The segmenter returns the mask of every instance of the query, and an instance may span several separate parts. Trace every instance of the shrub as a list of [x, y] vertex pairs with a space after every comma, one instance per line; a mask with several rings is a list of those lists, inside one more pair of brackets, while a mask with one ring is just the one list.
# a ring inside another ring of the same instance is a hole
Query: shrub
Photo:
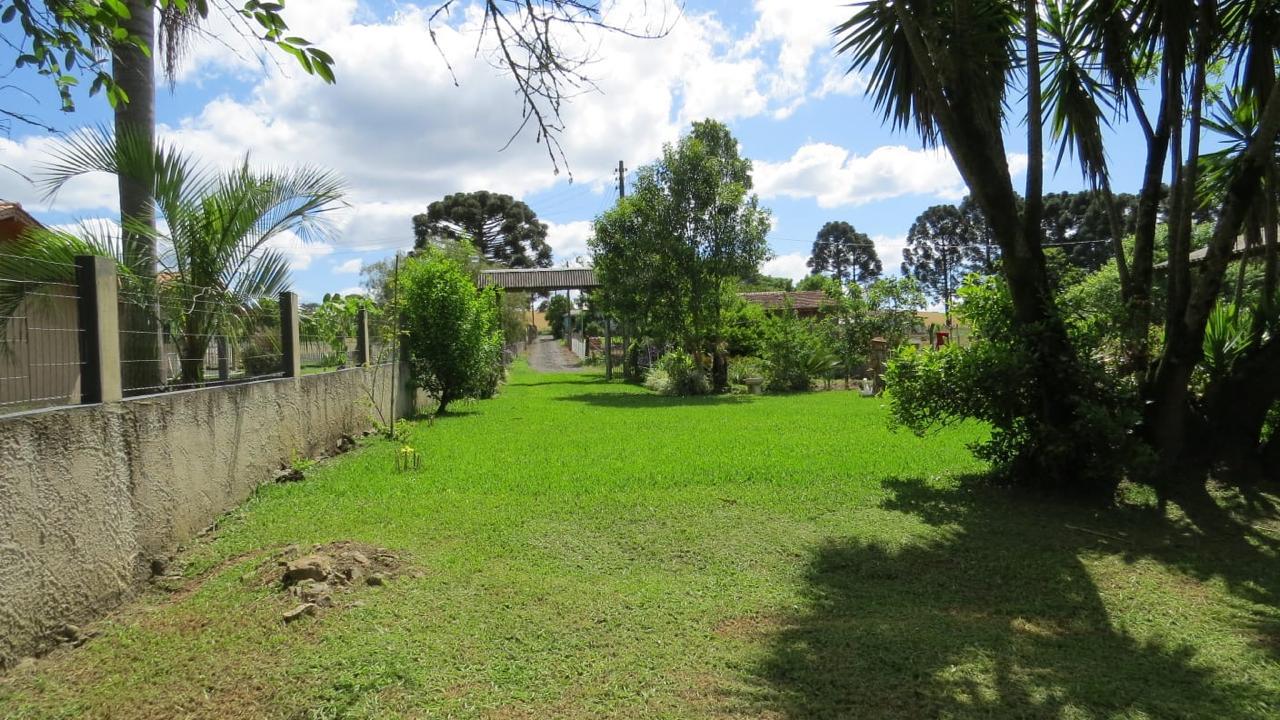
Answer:
[[731, 359], [729, 366], [729, 380], [731, 385], [744, 385], [747, 378], [765, 378], [765, 363], [761, 358], [748, 356]]
[[[1146, 462], [1137, 445], [1127, 439], [1125, 429], [1136, 421], [1121, 409], [1134, 407], [1130, 389], [1118, 384], [1101, 363], [1082, 358], [1079, 389], [1074, 398], [1079, 417], [1069, 428], [1061, 429], [1033, 421], [1040, 409], [1034, 405], [1033, 348], [1012, 330], [1012, 306], [1004, 282], [998, 278], [969, 279], [960, 292], [963, 302], [961, 313], [975, 331], [975, 340], [970, 346], [947, 345], [935, 351], [905, 347], [889, 362], [885, 375], [893, 426], [906, 427], [918, 435], [971, 418], [991, 425], [991, 439], [970, 446], [975, 455], [994, 464], [998, 476], [1015, 483], [1041, 486], [1045, 489], [1108, 500], [1114, 492], [1122, 469]], [[1050, 485], [1069, 475], [1073, 484], [1070, 488]], [[1064, 466], [1076, 469], [1072, 474], [1059, 472]]]
[[706, 371], [695, 357], [681, 350], [673, 350], [659, 358], [646, 376], [645, 386], [659, 394], [677, 396], [704, 395], [711, 391], [711, 384]]
[[278, 332], [266, 331], [259, 331], [251, 336], [242, 347], [242, 360], [246, 375], [255, 376], [279, 372], [283, 369], [283, 359]]
[[403, 327], [414, 383], [439, 401], [438, 413], [444, 413], [451, 402], [466, 398], [487, 398], [493, 395], [502, 376], [503, 337], [499, 313], [500, 294], [493, 290], [478, 291], [469, 274], [458, 262], [433, 249], [428, 249], [401, 268]]
[[809, 389], [814, 379], [827, 376], [837, 362], [824, 337], [811, 323], [796, 316], [792, 311], [766, 318], [764, 336], [764, 376], [767, 388], [774, 391], [803, 391]]
[[761, 305], [743, 300], [739, 296], [733, 295], [724, 311], [723, 339], [726, 351], [731, 356], [755, 356], [760, 354], [763, 348], [766, 317], [765, 311]]

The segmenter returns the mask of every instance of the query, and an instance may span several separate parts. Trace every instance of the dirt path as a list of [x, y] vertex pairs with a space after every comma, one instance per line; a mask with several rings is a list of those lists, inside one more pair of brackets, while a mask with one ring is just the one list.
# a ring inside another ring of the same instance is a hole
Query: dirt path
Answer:
[[531, 347], [529, 351], [529, 363], [531, 368], [539, 372], [572, 372], [581, 368], [581, 361], [558, 341], [550, 337], [540, 336]]

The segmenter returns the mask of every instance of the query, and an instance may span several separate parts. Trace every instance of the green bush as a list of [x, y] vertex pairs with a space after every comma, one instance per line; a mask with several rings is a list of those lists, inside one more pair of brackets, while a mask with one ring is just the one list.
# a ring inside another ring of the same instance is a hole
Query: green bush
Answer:
[[260, 331], [251, 336], [241, 348], [242, 362], [247, 376], [256, 376], [280, 372], [283, 368], [283, 359], [280, 343], [279, 333], [271, 331]]
[[798, 317], [792, 310], [766, 318], [763, 346], [764, 376], [768, 390], [785, 392], [809, 390], [814, 380], [827, 377], [838, 366], [838, 360], [828, 345], [827, 340], [814, 324]]
[[403, 326], [414, 382], [440, 402], [437, 412], [444, 413], [451, 402], [466, 398], [487, 398], [494, 394], [503, 372], [502, 360], [503, 340], [499, 310], [501, 299], [499, 291], [488, 289], [478, 291], [468, 272], [455, 260], [434, 249], [428, 249], [405, 264], [401, 270]]
[[555, 339], [562, 339], [564, 335], [564, 318], [570, 314], [571, 310], [570, 300], [565, 295], [553, 294], [546, 302], [544, 309], [544, 315], [552, 334]]
[[731, 356], [758, 356], [762, 351], [764, 340], [764, 330], [767, 315], [761, 305], [743, 300], [735, 294], [728, 297], [728, 303], [723, 312], [724, 325], [723, 336], [726, 352]]
[[681, 350], [674, 350], [660, 357], [646, 376], [645, 386], [651, 390], [660, 394], [674, 396], [704, 395], [710, 392], [712, 387], [706, 370], [696, 358]]
[[765, 363], [761, 358], [748, 356], [731, 358], [728, 371], [730, 385], [745, 385], [745, 381], [749, 378], [765, 378]]
[[1137, 421], [1124, 408], [1133, 408], [1132, 389], [1119, 384], [1103, 364], [1088, 358], [1081, 359], [1081, 387], [1074, 399], [1080, 416], [1068, 429], [1060, 430], [1027, 421], [1036, 416], [1033, 369], [1036, 350], [1012, 330], [1012, 306], [1006, 286], [999, 277], [970, 278], [961, 289], [962, 315], [975, 332], [973, 344], [963, 347], [953, 344], [932, 351], [904, 347], [888, 364], [885, 377], [893, 425], [921, 434], [973, 418], [991, 426], [991, 437], [970, 447], [977, 456], [992, 463], [999, 477], [1023, 485], [1044, 485], [1064, 475], [1045, 468], [1079, 468], [1072, 476], [1073, 488], [1047, 486], [1043, 489], [1108, 499], [1114, 491], [1124, 468], [1137, 468], [1147, 460], [1140, 447], [1127, 438], [1125, 430]]

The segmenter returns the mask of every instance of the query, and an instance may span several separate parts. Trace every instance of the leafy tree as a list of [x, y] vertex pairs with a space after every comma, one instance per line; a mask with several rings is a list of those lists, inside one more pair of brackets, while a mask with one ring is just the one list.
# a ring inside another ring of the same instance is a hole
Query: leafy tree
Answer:
[[770, 313], [765, 317], [763, 325], [763, 353], [766, 386], [772, 391], [791, 392], [809, 390], [815, 380], [828, 377], [839, 365], [839, 358], [830, 346], [827, 339], [814, 322], [798, 317], [791, 307], [782, 312]]
[[1125, 236], [1135, 231], [1134, 221], [1136, 217], [1137, 197], [1130, 194], [1116, 194], [1110, 202], [1098, 192], [1082, 191], [1073, 193], [1062, 192], [1045, 194], [1042, 223], [1047, 245], [1060, 247], [1073, 266], [1090, 271], [1097, 270], [1115, 255], [1111, 223], [1108, 213], [1114, 208], [1120, 215], [1121, 228]]
[[771, 218], [752, 193], [751, 162], [740, 156], [737, 142], [724, 124], [708, 120], [694, 123], [692, 131], [673, 146], [665, 145], [661, 160], [640, 170], [632, 194], [598, 219], [591, 245], [602, 286], [603, 304], [626, 323], [661, 342], [676, 342], [692, 354], [703, 352], [713, 357], [712, 380], [717, 390], [727, 386], [727, 365], [723, 343], [726, 290], [734, 286], [739, 278], [754, 273], [767, 254], [766, 236]]
[[[1203, 358], [1206, 327], [1223, 290], [1234, 243], [1250, 215], [1260, 217], [1265, 246], [1278, 246], [1275, 139], [1280, 127], [1280, 86], [1277, 82], [1275, 16], [1270, 4], [1197, 3], [1178, 8], [1128, 1], [1116, 3], [1041, 3], [989, 0], [973, 3], [874, 0], [861, 5], [836, 31], [838, 52], [850, 55], [852, 70], [866, 70], [869, 96], [895, 126], [916, 128], [925, 143], [946, 143], [999, 245], [1011, 316], [1008, 332], [1029, 366], [1017, 375], [1028, 398], [1017, 443], [1025, 482], [1109, 500], [1121, 473], [1110, 425], [1097, 417], [1130, 417], [1132, 406], [1111, 406], [1118, 398], [1096, 384], [1091, 349], [1077, 345], [1056, 299], [1046, 261], [1044, 170], [1046, 129], [1061, 158], [1071, 157], [1103, 201], [1126, 313], [1124, 362], [1144, 418], [1129, 429], [1149, 441], [1162, 463], [1149, 477], [1163, 497], [1182, 496], [1207, 506], [1204, 479], [1215, 462], [1245, 458], [1257, 468], [1272, 442], [1264, 433], [1268, 410], [1280, 397], [1280, 377], [1264, 369], [1280, 361], [1280, 333], [1269, 332], [1275, 313], [1255, 314], [1255, 339], [1242, 362], [1206, 387], [1192, 381]], [[1247, 133], [1236, 133], [1222, 166], [1219, 208], [1205, 260], [1192, 272], [1192, 223], [1205, 198], [1199, 196], [1206, 132], [1222, 132], [1204, 116], [1214, 95], [1252, 108]], [[1137, 122], [1146, 154], [1133, 222], [1134, 244], [1130, 256], [1119, 251], [1126, 223], [1111, 187], [1104, 126], [1117, 112]], [[1163, 319], [1153, 312], [1155, 242], [1165, 178], [1171, 179], [1168, 189], [1168, 269], [1161, 276], [1168, 293]], [[1029, 163], [1021, 198], [1007, 166], [1007, 136], [1024, 131]], [[1212, 430], [1214, 442], [1190, 442], [1191, 434]], [[1280, 262], [1280, 250], [1263, 254], [1268, 269]], [[1222, 64], [1240, 71], [1222, 73]]]
[[377, 304], [381, 305], [391, 302], [394, 292], [394, 285], [395, 263], [394, 259], [387, 258], [369, 263], [363, 263], [360, 270], [361, 280], [361, 285], [365, 289], [367, 297]]
[[891, 349], [902, 346], [920, 323], [918, 315], [926, 306], [925, 294], [917, 281], [910, 277], [879, 278], [868, 285], [864, 292], [868, 321], [870, 325], [870, 337], [883, 337]]
[[796, 290], [805, 292], [816, 291], [828, 292], [829, 294], [838, 295], [843, 293], [843, 284], [835, 278], [822, 275], [815, 274], [804, 277], [796, 286]]
[[564, 318], [570, 314], [571, 306], [569, 298], [563, 295], [555, 294], [545, 302], [544, 313], [554, 338], [559, 339], [564, 338]]
[[348, 340], [356, 338], [357, 334], [356, 322], [360, 311], [365, 309], [372, 329], [376, 328], [381, 315], [382, 309], [368, 298], [353, 294], [344, 298], [340, 293], [325, 294], [321, 303], [300, 318], [300, 331], [302, 335], [316, 338], [327, 345], [329, 350], [325, 365], [345, 366], [348, 359]]
[[552, 263], [552, 250], [546, 242], [547, 227], [525, 203], [510, 196], [483, 191], [453, 194], [430, 204], [426, 213], [414, 216], [415, 249], [423, 249], [442, 239], [456, 241], [465, 239], [471, 242], [486, 259], [503, 266], [521, 268], [550, 267]]
[[501, 373], [503, 338], [497, 310], [500, 291], [493, 289], [478, 290], [463, 266], [436, 250], [430, 248], [401, 264], [400, 291], [403, 295], [402, 322], [415, 384], [433, 396], [439, 402], [438, 413], [445, 413], [452, 402], [465, 398], [488, 398], [495, 392]]
[[790, 278], [767, 276], [758, 272], [742, 277], [737, 291], [744, 292], [791, 291], [795, 285]]
[[828, 273], [842, 286], [848, 279], [861, 284], [881, 275], [883, 268], [873, 243], [867, 235], [856, 230], [846, 221], [832, 221], [826, 223], [817, 233], [807, 265], [813, 274]]
[[119, 139], [101, 131], [85, 131], [62, 140], [54, 160], [45, 166], [45, 188], [51, 195], [76, 178], [98, 172], [130, 177], [140, 182], [152, 177], [151, 191], [163, 230], [135, 229], [152, 234], [150, 240], [167, 250], [159, 259], [161, 277], [137, 273], [124, 262], [121, 238], [87, 225], [76, 232], [36, 231], [5, 252], [3, 272], [19, 273], [10, 277], [41, 277], [38, 267], [52, 267], [45, 260], [72, 261], [77, 254], [96, 254], [115, 258], [120, 267], [125, 298], [157, 299], [162, 321], [180, 345], [182, 383], [203, 383], [205, 354], [214, 335], [242, 336], [261, 317], [257, 310], [289, 286], [288, 260], [269, 243], [283, 233], [293, 233], [307, 241], [326, 238], [330, 228], [325, 216], [342, 205], [343, 185], [333, 174], [306, 166], [295, 170], [254, 171], [246, 160], [232, 169], [218, 173], [203, 171], [192, 159], [165, 143], [154, 145], [132, 134]]

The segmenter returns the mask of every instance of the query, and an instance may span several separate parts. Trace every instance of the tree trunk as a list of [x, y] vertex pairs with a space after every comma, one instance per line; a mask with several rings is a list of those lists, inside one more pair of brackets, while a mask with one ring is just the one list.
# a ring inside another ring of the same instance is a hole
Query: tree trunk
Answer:
[[717, 347], [713, 350], [712, 359], [713, 363], [712, 370], [712, 381], [713, 387], [716, 392], [722, 392], [728, 388], [728, 360], [724, 352], [720, 350], [717, 342]]
[[1219, 219], [1195, 284], [1190, 292], [1181, 321], [1167, 340], [1165, 350], [1146, 394], [1147, 406], [1146, 421], [1149, 439], [1168, 461], [1173, 462], [1183, 445], [1182, 441], [1186, 430], [1190, 380], [1195, 367], [1202, 357], [1206, 323], [1221, 290], [1226, 269], [1232, 258], [1234, 245], [1252, 203], [1257, 196], [1257, 188], [1264, 172], [1269, 165], [1273, 141], [1280, 127], [1280, 94], [1273, 93], [1260, 119], [1257, 133], [1238, 163], [1237, 171], [1229, 186]]
[[1270, 409], [1280, 398], [1280, 374], [1275, 371], [1280, 365], [1280, 339], [1271, 339], [1237, 362], [1231, 373], [1210, 385], [1204, 396], [1206, 437], [1201, 439], [1213, 450], [1212, 457], [1223, 462], [1241, 478], [1258, 478], [1265, 469], [1264, 456], [1266, 449], [1262, 444], [1262, 432]]
[[[155, 79], [153, 58], [133, 45], [113, 46], [112, 74], [114, 82], [127, 94], [128, 100], [117, 105], [114, 117], [116, 138], [132, 135], [150, 146], [154, 144]], [[121, 344], [123, 384], [126, 391], [157, 387], [162, 384], [160, 323], [156, 322], [157, 308], [139, 298], [133, 298], [138, 301], [125, 305], [119, 322], [123, 335]], [[118, 186], [124, 263], [149, 285], [156, 278], [156, 249], [153, 239], [145, 234], [127, 229], [134, 223], [154, 228], [155, 220], [150, 183], [119, 175]], [[155, 17], [150, 0], [125, 0], [131, 17], [124, 22], [124, 27], [148, 48], [155, 49]]]
[[[1081, 486], [1081, 464], [1093, 439], [1082, 436], [1079, 420], [1080, 394], [1086, 390], [1075, 351], [1056, 306], [1043, 252], [1043, 231], [1038, 222], [1039, 197], [1027, 199], [1032, 205], [1031, 222], [1024, 222], [1013, 186], [1003, 141], [1001, 108], [982, 95], [944, 89], [945, 70], [935, 67], [932, 58], [943, 56], [939, 48], [930, 48], [917, 18], [904, 3], [893, 3], [894, 11], [931, 99], [935, 120], [960, 172], [988, 220], [992, 233], [1003, 252], [1002, 270], [1008, 285], [1013, 308], [1013, 330], [1027, 349], [1031, 362], [1033, 408], [1027, 422], [1040, 438], [1022, 460], [1026, 481], [1082, 495], [1109, 494], [1113, 486]], [[1040, 155], [1040, 108], [1037, 97], [1028, 97], [1029, 150]], [[1028, 0], [1022, 9], [1031, 21], [1024, 27], [1030, 48], [1037, 50], [1036, 6]], [[1030, 157], [1028, 192], [1039, 192], [1042, 157]], [[1033, 84], [1038, 88], [1038, 63], [1027, 61]]]
[[[1128, 346], [1129, 362], [1136, 377], [1145, 382], [1150, 364], [1150, 352], [1148, 336], [1153, 314], [1152, 293], [1154, 278], [1154, 242], [1158, 223], [1164, 171], [1171, 133], [1171, 121], [1168, 104], [1161, 105], [1154, 130], [1147, 139], [1147, 156], [1144, 168], [1143, 181], [1136, 210], [1134, 252], [1130, 269], [1131, 290], [1128, 303], [1129, 311]], [[1162, 59], [1161, 78], [1168, 76], [1168, 54]]]

